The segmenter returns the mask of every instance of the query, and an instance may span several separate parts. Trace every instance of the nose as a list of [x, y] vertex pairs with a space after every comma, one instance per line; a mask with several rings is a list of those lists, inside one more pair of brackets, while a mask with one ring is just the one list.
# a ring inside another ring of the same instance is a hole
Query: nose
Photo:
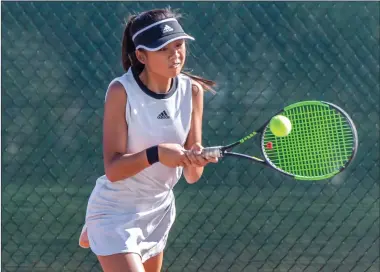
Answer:
[[170, 59], [176, 59], [180, 57], [180, 53], [178, 48], [174, 48], [176, 49], [172, 49], [170, 52]]

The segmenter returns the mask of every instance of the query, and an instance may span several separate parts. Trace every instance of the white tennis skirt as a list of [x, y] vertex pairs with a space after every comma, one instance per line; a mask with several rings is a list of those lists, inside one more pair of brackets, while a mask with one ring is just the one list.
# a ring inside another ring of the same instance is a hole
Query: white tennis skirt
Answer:
[[123, 190], [122, 184], [118, 184], [119, 188], [115, 188], [114, 184], [108, 186], [108, 183], [98, 182], [93, 191], [89, 199], [86, 216], [86, 222], [84, 228], [87, 232], [90, 248], [97, 256], [106, 256], [121, 253], [135, 253], [140, 255], [143, 262], [163, 251], [166, 245], [169, 232], [174, 222], [176, 213], [174, 195], [172, 191], [167, 191], [151, 197], [141, 196], [129, 190]]

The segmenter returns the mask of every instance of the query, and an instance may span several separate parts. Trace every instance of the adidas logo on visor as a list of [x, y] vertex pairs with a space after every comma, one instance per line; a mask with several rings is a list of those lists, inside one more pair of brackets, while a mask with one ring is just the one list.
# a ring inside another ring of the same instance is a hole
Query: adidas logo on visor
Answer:
[[163, 29], [163, 33], [165, 33], [170, 32], [174, 30], [173, 28], [167, 25], [165, 25], [165, 27]]

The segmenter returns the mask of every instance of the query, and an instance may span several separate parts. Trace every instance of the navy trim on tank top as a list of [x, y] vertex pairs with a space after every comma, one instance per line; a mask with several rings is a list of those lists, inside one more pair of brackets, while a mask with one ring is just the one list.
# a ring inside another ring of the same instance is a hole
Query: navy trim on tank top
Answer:
[[178, 79], [177, 77], [173, 78], [171, 82], [171, 86], [168, 92], [166, 93], [156, 93], [152, 91], [146, 86], [144, 84], [139, 77], [139, 74], [133, 67], [131, 68], [133, 76], [135, 80], [143, 92], [150, 96], [151, 97], [157, 99], [164, 99], [169, 98], [176, 92], [178, 85]]

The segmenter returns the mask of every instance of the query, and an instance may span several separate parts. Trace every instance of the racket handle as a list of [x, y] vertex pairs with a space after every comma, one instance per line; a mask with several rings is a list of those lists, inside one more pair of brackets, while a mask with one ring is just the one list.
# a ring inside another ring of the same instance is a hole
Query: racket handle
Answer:
[[208, 147], [203, 149], [202, 151], [202, 155], [206, 158], [212, 157], [216, 157], [218, 158], [223, 156], [223, 154], [222, 149], [221, 151], [222, 146], [217, 146], [213, 147]]

